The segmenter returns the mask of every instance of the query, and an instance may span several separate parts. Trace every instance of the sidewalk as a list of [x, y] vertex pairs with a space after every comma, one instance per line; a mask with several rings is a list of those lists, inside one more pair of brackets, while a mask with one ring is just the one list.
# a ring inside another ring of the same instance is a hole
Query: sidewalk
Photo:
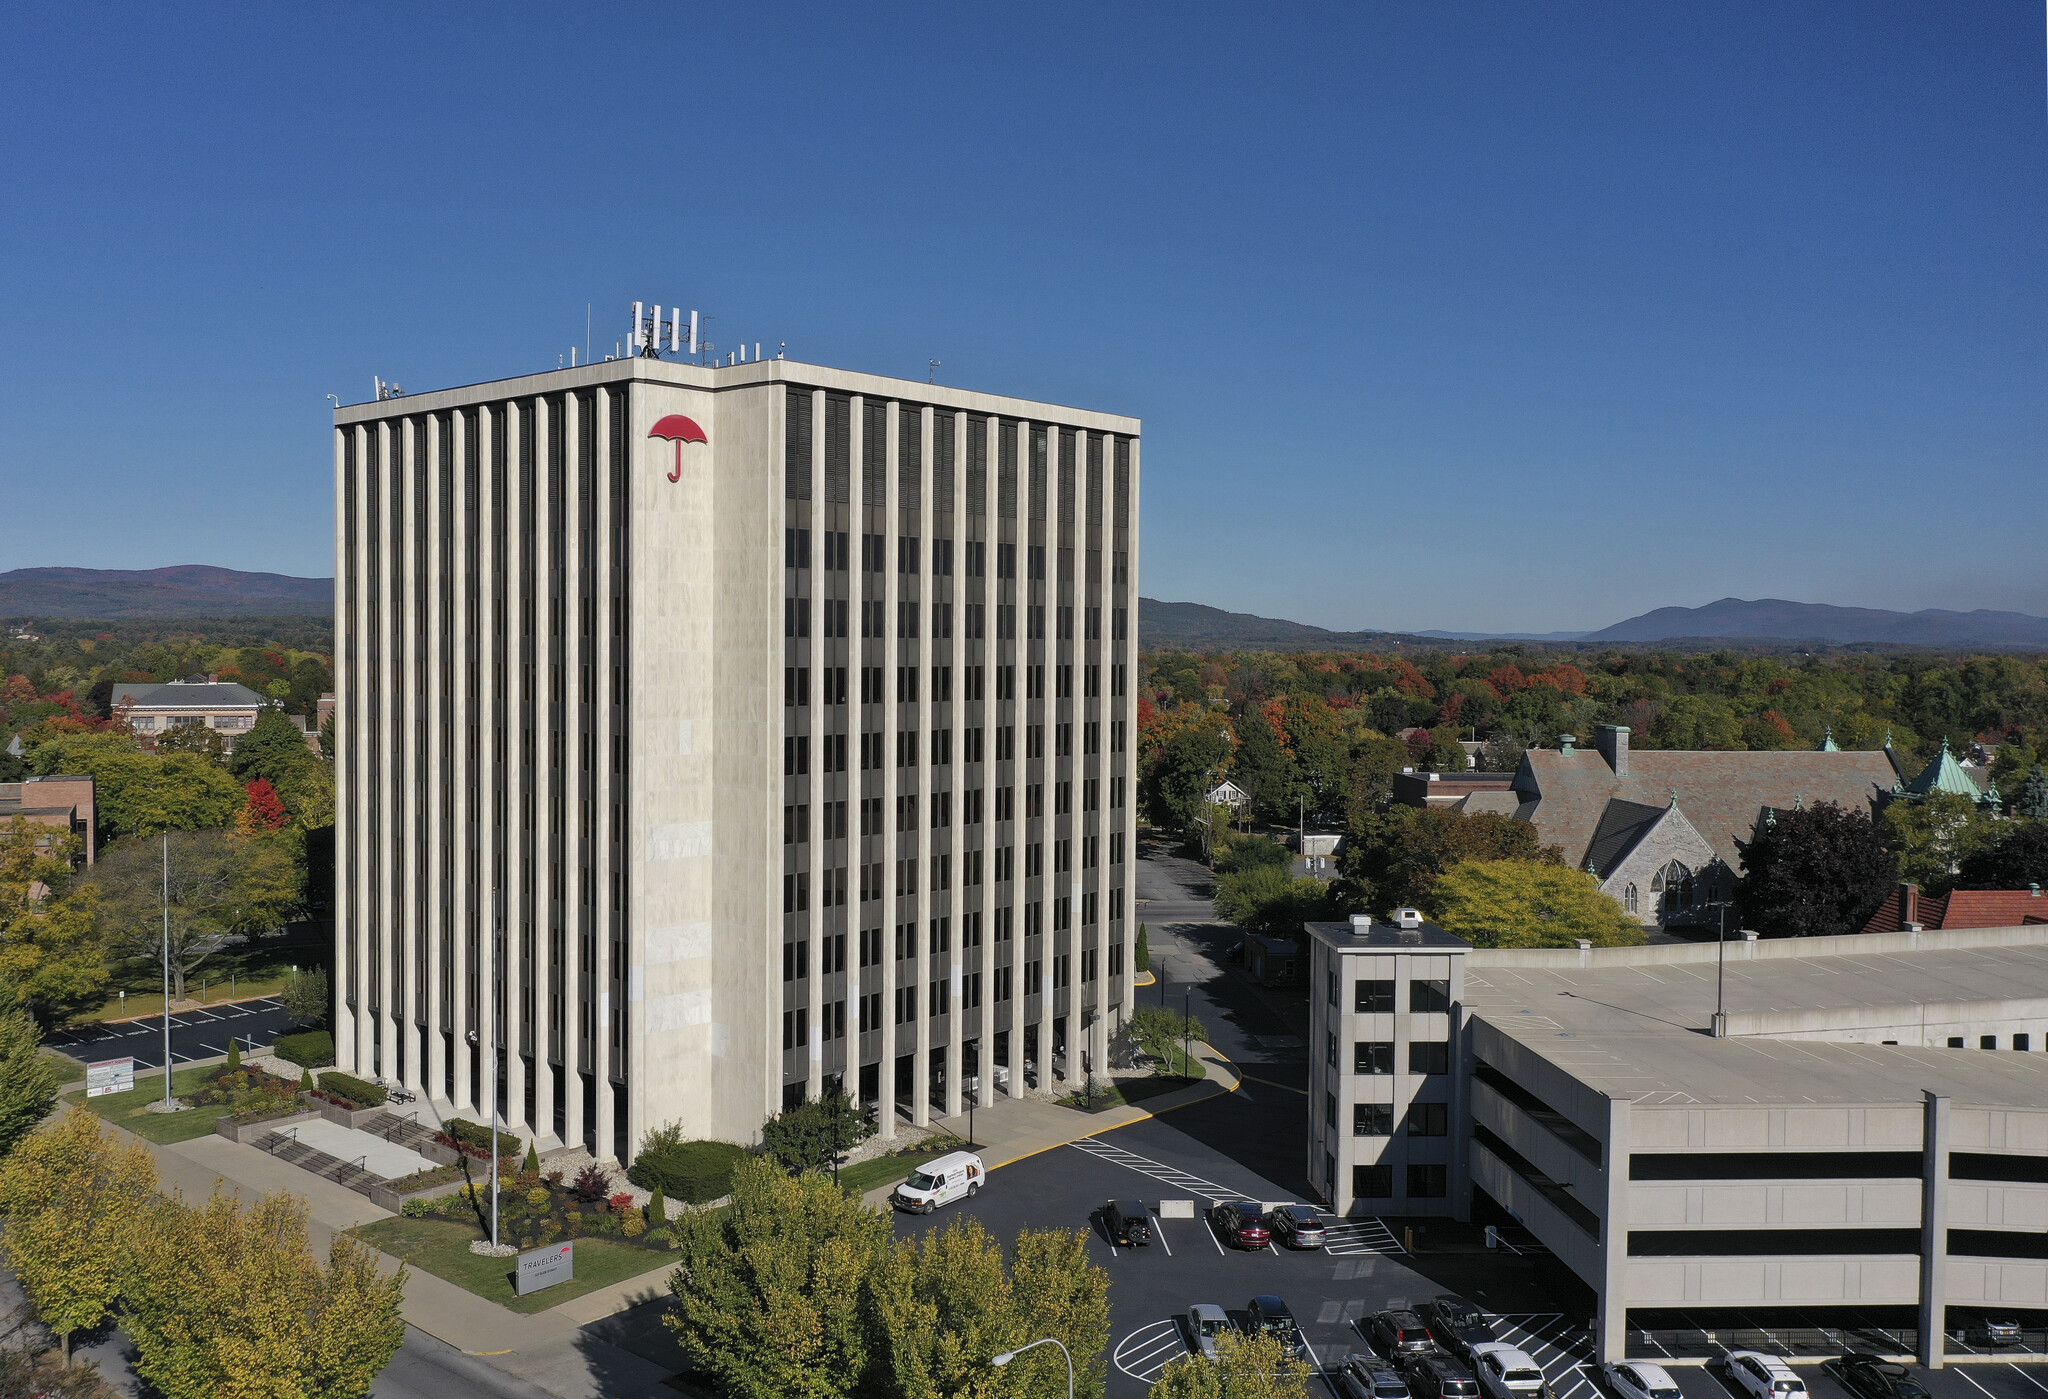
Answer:
[[[1239, 1089], [1239, 1077], [1233, 1065], [1210, 1045], [1197, 1042], [1195, 1058], [1205, 1066], [1206, 1079], [1144, 1102], [1092, 1113], [1058, 1106], [1039, 1098], [1002, 1099], [973, 1113], [975, 1148], [992, 1171], [1081, 1138], [1095, 1136]], [[968, 1139], [970, 1115], [933, 1119], [933, 1125]], [[893, 1182], [866, 1192], [863, 1199], [876, 1207], [886, 1207], [895, 1186]]]

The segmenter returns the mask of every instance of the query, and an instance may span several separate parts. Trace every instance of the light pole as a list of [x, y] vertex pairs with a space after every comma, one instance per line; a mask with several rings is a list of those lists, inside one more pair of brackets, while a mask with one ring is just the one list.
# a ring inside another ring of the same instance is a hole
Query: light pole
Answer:
[[1718, 921], [1717, 958], [1717, 1003], [1711, 1026], [1711, 1035], [1716, 1038], [1725, 1038], [1727, 1033], [1725, 1006], [1725, 934], [1726, 912], [1729, 906], [1728, 900], [1716, 902]]
[[1063, 1343], [1054, 1338], [1046, 1337], [1032, 1342], [1013, 1350], [999, 1354], [991, 1358], [990, 1364], [998, 1368], [1006, 1366], [1023, 1352], [1045, 1344], [1052, 1344], [1058, 1347], [1066, 1361], [1068, 1377], [1068, 1399], [1074, 1399], [1075, 1385], [1071, 1355]]
[[167, 826], [163, 834], [162, 880], [163, 956], [162, 969], [164, 1005], [163, 1028], [164, 1108], [168, 1113], [172, 1108], [171, 990], [169, 946], [168, 868], [169, 866], [168, 832]]

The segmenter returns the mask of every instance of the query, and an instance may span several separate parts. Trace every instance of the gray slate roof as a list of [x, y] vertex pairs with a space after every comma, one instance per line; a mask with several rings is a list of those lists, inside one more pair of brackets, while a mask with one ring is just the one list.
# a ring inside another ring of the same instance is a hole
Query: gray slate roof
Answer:
[[1514, 786], [1525, 802], [1518, 816], [1534, 821], [1542, 843], [1559, 845], [1566, 863], [1581, 869], [1610, 803], [1616, 799], [1642, 806], [1667, 807], [1674, 789], [1680, 809], [1726, 864], [1741, 868], [1735, 841], [1750, 839], [1762, 810], [1834, 801], [1846, 809], [1868, 812], [1899, 778], [1888, 752], [1633, 750], [1628, 756], [1626, 776], [1617, 777], [1600, 751], [1533, 749], [1526, 752]]
[[127, 683], [114, 685], [111, 699], [115, 706], [132, 697], [137, 708], [200, 707], [208, 708], [257, 707], [268, 703], [265, 697], [242, 685], [233, 682], [203, 683], [175, 681], [167, 683]]

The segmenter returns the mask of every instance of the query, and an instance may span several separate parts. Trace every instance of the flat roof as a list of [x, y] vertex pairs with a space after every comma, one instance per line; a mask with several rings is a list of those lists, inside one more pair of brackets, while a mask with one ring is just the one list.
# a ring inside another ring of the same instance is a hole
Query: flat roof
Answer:
[[[1551, 965], [1492, 965], [1483, 953], [1467, 959], [1463, 1004], [1470, 1013], [1598, 1092], [1647, 1104], [1916, 1103], [1925, 1089], [1975, 1103], [2048, 1108], [2048, 1053], [1895, 1046], [1751, 1035], [1714, 1039], [1708, 1032], [1716, 1002], [1716, 963], [1711, 959], [1662, 964], [1582, 966], [1568, 949]], [[1726, 1005], [1730, 1015], [1998, 1002], [2048, 994], [2048, 926], [2037, 939], [2018, 945], [1938, 948], [1743, 960], [1736, 944], [1726, 964]]]
[[1338, 950], [1409, 950], [1470, 951], [1471, 943], [1433, 924], [1425, 922], [1413, 928], [1404, 928], [1397, 924], [1376, 919], [1370, 926], [1362, 931], [1348, 921], [1312, 922], [1305, 924], [1306, 930]]

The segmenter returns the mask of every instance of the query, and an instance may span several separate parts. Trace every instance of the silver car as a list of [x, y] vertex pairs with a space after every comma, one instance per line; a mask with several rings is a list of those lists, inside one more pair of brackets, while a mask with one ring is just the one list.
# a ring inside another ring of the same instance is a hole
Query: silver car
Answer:
[[1327, 1240], [1326, 1228], [1322, 1219], [1312, 1207], [1299, 1204], [1290, 1204], [1277, 1207], [1268, 1213], [1268, 1226], [1274, 1243], [1293, 1249], [1315, 1249], [1323, 1247]]
[[1411, 1391], [1405, 1378], [1377, 1356], [1369, 1353], [1354, 1353], [1346, 1356], [1340, 1365], [1336, 1376], [1344, 1399], [1410, 1399]]
[[1217, 1356], [1217, 1338], [1232, 1329], [1225, 1309], [1218, 1305], [1202, 1303], [1190, 1306], [1184, 1318], [1191, 1353], [1213, 1361]]

